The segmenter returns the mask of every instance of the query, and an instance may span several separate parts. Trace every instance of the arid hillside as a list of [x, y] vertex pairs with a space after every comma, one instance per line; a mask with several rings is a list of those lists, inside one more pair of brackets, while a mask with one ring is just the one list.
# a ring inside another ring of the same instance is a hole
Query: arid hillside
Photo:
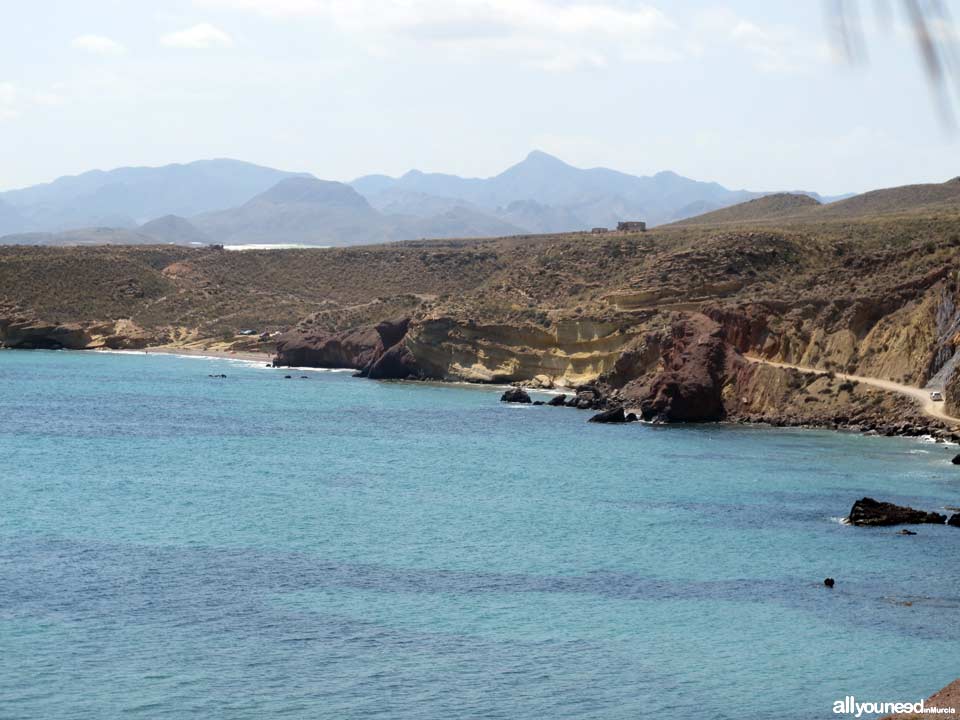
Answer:
[[[0, 247], [0, 341], [11, 347], [124, 347], [184, 343], [278, 350], [277, 363], [333, 364], [367, 370], [377, 361], [376, 377], [419, 377], [591, 387], [596, 405], [626, 404], [662, 420], [748, 419], [804, 424], [878, 426], [893, 417], [912, 424], [925, 422], [910, 402], [826, 377], [831, 373], [853, 373], [921, 387], [931, 383], [947, 391], [947, 407], [960, 409], [960, 382], [951, 378], [960, 345], [960, 297], [958, 291], [960, 224], [951, 188], [935, 190], [897, 189], [882, 192], [901, 203], [898, 213], [874, 213], [876, 201], [852, 198], [846, 214], [797, 196], [772, 196], [692, 222], [635, 234], [565, 234], [477, 240], [421, 241], [359, 248], [236, 252], [166, 246], [75, 248]], [[823, 377], [757, 363], [756, 358], [816, 369]], [[236, 335], [245, 328], [268, 334], [259, 340]]]
[[736, 224], [811, 223], [845, 221], [867, 221], [885, 217], [945, 217], [960, 218], [960, 177], [942, 183], [920, 184], [872, 191], [827, 204], [822, 204], [804, 195], [785, 193], [771, 195], [673, 223], [673, 227], [694, 225], [715, 226], [732, 223]]

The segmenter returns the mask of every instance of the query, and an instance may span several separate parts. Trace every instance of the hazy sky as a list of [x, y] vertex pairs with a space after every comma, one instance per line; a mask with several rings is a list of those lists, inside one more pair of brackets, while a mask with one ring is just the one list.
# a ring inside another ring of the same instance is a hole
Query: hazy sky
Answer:
[[0, 35], [0, 189], [14, 188], [90, 169], [231, 157], [342, 180], [373, 172], [400, 174], [411, 168], [476, 176], [494, 175], [538, 147], [582, 167], [605, 166], [641, 175], [669, 169], [694, 178], [757, 190], [806, 189], [834, 193], [915, 182], [942, 181], [960, 174], [960, 137], [945, 132], [908, 32], [899, 21], [887, 26], [865, 16], [870, 63], [856, 69], [832, 59], [822, 3], [761, 1], [491, 0], [7, 0]]

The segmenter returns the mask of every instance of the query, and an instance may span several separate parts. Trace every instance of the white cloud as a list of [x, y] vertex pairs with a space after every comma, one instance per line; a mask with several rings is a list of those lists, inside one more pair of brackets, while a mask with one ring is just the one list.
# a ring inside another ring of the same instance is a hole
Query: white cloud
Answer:
[[256, 12], [274, 18], [309, 16], [328, 22], [342, 32], [361, 36], [368, 42], [372, 36], [381, 40], [373, 45], [382, 49], [392, 42], [413, 41], [419, 46], [442, 46], [444, 51], [464, 56], [471, 52], [510, 53], [533, 65], [552, 70], [567, 70], [605, 66], [615, 59], [631, 62], [669, 62], [680, 56], [661, 35], [674, 29], [674, 24], [657, 8], [640, 3], [628, 7], [613, 0], [583, 0], [571, 3], [559, 3], [554, 0], [193, 0], [201, 6]]
[[329, 3], [323, 0], [197, 0], [198, 4], [209, 6], [255, 11], [268, 16], [283, 17], [311, 15], [319, 14]]
[[208, 23], [202, 23], [183, 30], [163, 35], [160, 40], [161, 44], [170, 47], [196, 49], [208, 49], [233, 47], [233, 38], [226, 32]]
[[763, 26], [744, 18], [727, 8], [716, 8], [697, 13], [693, 26], [693, 32], [690, 44], [693, 54], [699, 57], [709, 53], [710, 48], [720, 45], [733, 46], [749, 57], [755, 68], [763, 72], [785, 73], [801, 71], [813, 64], [822, 62], [826, 55], [823, 42], [814, 42], [807, 38], [799, 37], [794, 30], [788, 28]]
[[36, 104], [46, 106], [57, 106], [65, 104], [65, 98], [61, 95], [55, 92], [42, 92], [33, 94], [33, 102]]
[[17, 105], [19, 92], [17, 88], [13, 83], [7, 82], [0, 82], [0, 121], [13, 119], [19, 116]]
[[76, 37], [71, 44], [73, 48], [94, 54], [103, 55], [116, 55], [123, 54], [125, 50], [124, 46], [108, 37], [91, 34]]

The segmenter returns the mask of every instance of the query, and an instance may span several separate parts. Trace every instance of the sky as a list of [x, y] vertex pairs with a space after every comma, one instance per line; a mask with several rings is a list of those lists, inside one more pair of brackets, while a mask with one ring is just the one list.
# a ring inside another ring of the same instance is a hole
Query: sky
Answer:
[[[568, 0], [34, 0], [27, 3], [6, 1], [0, 31], [0, 190], [21, 187], [92, 169], [230, 157], [341, 181], [372, 173], [398, 175], [412, 169], [481, 177], [494, 175], [538, 148], [579, 167], [603, 166], [643, 176], [666, 170], [736, 189], [813, 191], [836, 194], [917, 182], [941, 182], [960, 174], [960, 135], [945, 126], [904, 20], [863, 16], [867, 62], [852, 64], [837, 56], [823, 5], [819, 2]], [[866, 11], [876, 0], [861, 0]]]

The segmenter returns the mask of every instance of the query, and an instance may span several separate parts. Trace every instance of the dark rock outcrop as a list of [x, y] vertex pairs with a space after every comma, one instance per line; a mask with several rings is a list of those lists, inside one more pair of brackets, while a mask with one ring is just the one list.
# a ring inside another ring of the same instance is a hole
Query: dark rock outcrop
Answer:
[[645, 420], [672, 422], [702, 422], [722, 420], [726, 415], [722, 392], [728, 374], [736, 363], [737, 353], [725, 340], [721, 326], [706, 316], [697, 315], [676, 322], [671, 328], [670, 337], [664, 341], [663, 358], [663, 371], [654, 378], [640, 404], [642, 415]]
[[910, 507], [900, 506], [891, 503], [881, 502], [869, 497], [865, 497], [855, 502], [848, 517], [850, 524], [858, 526], [888, 526], [906, 524], [944, 524], [947, 520], [946, 516], [938, 513], [922, 511]]
[[410, 322], [409, 318], [382, 321], [376, 325], [375, 329], [380, 339], [383, 348], [388, 348], [392, 347], [404, 339], [409, 328]]
[[371, 379], [380, 380], [400, 380], [421, 377], [415, 358], [408, 348], [401, 341], [388, 349], [366, 369], [366, 376]]
[[328, 333], [301, 327], [283, 334], [277, 341], [277, 353], [273, 361], [274, 367], [289, 367], [293, 366], [356, 369], [361, 375], [383, 379], [401, 379], [418, 375], [412, 355], [407, 351], [396, 350], [387, 357], [388, 353], [402, 344], [409, 327], [409, 318], [381, 322], [375, 326], [363, 326], [339, 333]]
[[567, 394], [559, 394], [550, 399], [547, 403], [547, 405], [555, 407], [561, 407], [565, 405], [567, 398]]
[[521, 388], [516, 387], [506, 390], [500, 398], [501, 402], [516, 403], [529, 404], [532, 402], [528, 393]]
[[947, 522], [947, 524], [951, 526], [960, 528], [960, 513], [956, 513], [951, 515]]
[[306, 331], [298, 329], [282, 334], [277, 341], [277, 353], [273, 362], [275, 367], [316, 367], [340, 369], [350, 368], [355, 369], [365, 368], [383, 353], [380, 335], [374, 327], [362, 327], [339, 333], [330, 333]]
[[623, 407], [619, 407], [601, 412], [593, 416], [589, 420], [589, 422], [598, 423], [626, 423], [627, 419]]

